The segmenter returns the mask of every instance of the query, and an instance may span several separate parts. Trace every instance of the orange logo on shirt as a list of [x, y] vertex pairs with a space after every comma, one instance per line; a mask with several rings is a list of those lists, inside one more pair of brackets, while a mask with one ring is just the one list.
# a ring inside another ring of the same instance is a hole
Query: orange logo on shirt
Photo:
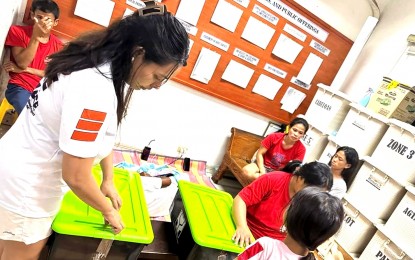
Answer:
[[106, 117], [107, 113], [103, 112], [86, 109], [84, 109], [73, 133], [70, 139], [80, 141], [91, 142], [95, 141], [99, 131]]

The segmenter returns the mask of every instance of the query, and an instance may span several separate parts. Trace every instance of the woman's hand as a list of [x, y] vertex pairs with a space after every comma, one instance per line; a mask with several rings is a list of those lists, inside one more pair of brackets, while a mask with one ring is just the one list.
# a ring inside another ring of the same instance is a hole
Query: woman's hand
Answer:
[[124, 228], [124, 225], [122, 221], [121, 217], [119, 213], [116, 209], [112, 208], [109, 212], [102, 212], [103, 215], [106, 222], [107, 223], [111, 226], [115, 234], [117, 234], [121, 232]]
[[237, 246], [239, 244], [240, 247], [246, 247], [254, 242], [253, 236], [249, 228], [247, 226], [245, 227], [237, 227], [232, 239]]
[[122, 201], [112, 181], [103, 181], [101, 185], [100, 189], [104, 196], [110, 199], [113, 206], [115, 210], [120, 210], [120, 209], [122, 205]]

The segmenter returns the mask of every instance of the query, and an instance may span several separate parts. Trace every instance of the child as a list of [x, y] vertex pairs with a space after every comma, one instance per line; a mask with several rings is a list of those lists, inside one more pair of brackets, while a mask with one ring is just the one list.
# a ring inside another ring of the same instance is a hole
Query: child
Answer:
[[8, 72], [10, 77], [5, 94], [8, 101], [14, 108], [19, 115], [22, 112], [32, 92], [37, 86], [44, 75], [44, 71], [50, 55], [58, 51], [62, 48], [62, 41], [50, 32], [58, 24], [59, 18], [59, 7], [53, 0], [37, 0], [32, 2], [30, 12], [31, 18], [35, 24], [27, 26], [12, 25], [8, 33], [5, 43], [5, 47], [9, 47], [11, 50], [10, 60], [3, 65], [4, 69]]
[[284, 259], [288, 260], [299, 259], [315, 259], [312, 251], [338, 231], [343, 221], [344, 213], [342, 204], [339, 199], [316, 187], [306, 187], [297, 193], [293, 198], [285, 214], [285, 223], [280, 229], [286, 229], [287, 235], [284, 241], [281, 241], [267, 237], [260, 238], [235, 259], [246, 260]]

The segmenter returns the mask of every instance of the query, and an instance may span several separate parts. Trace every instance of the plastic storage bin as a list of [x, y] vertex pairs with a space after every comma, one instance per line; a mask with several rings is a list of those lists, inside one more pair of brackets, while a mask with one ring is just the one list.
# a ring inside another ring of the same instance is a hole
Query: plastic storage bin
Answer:
[[356, 149], [359, 154], [359, 157], [371, 155], [382, 138], [388, 127], [388, 119], [365, 108], [359, 105], [351, 103], [351, 108], [348, 113], [337, 134], [336, 138], [338, 141]]
[[356, 206], [360, 208], [364, 208], [367, 213], [373, 218], [379, 218], [384, 220], [388, 219], [405, 194], [405, 186], [408, 183], [401, 183], [397, 181], [390, 175], [378, 168], [370, 157], [362, 157], [363, 163], [358, 172], [351, 186], [347, 192], [348, 199]]
[[415, 127], [406, 123], [394, 119], [389, 120], [390, 125], [380, 142], [373, 153], [372, 158], [377, 164], [388, 172], [394, 172], [398, 175], [396, 177], [402, 180], [415, 184]]
[[[125, 259], [136, 259], [145, 245], [151, 243], [154, 237], [140, 178], [139, 174], [135, 174], [119, 168], [114, 168], [114, 182], [123, 202], [120, 212], [125, 226], [125, 228], [120, 234], [114, 235], [110, 227], [104, 224], [103, 214], [89, 206], [82, 201], [70, 190], [64, 197], [61, 208], [53, 223], [52, 227], [54, 234], [53, 242], [50, 248], [49, 259], [63, 260], [82, 259], [103, 259], [102, 256], [105, 255], [105, 247], [110, 246], [107, 258], [112, 260]], [[99, 184], [102, 178], [101, 168], [97, 166], [93, 168], [93, 173]], [[111, 240], [114, 240], [111, 246]]]
[[343, 202], [345, 213], [344, 221], [340, 229], [335, 236], [335, 240], [348, 252], [352, 254], [360, 254], [364, 249], [376, 231], [375, 224], [380, 224], [382, 220], [376, 219], [369, 219], [369, 217], [355, 207], [348, 201], [343, 197]]
[[414, 255], [409, 253], [402, 248], [398, 242], [390, 238], [390, 232], [386, 232], [385, 228], [382, 227], [382, 225], [375, 225], [378, 229], [373, 237], [369, 243], [360, 256], [359, 259], [366, 260], [378, 260], [382, 259], [387, 260], [410, 260], [415, 259]]
[[327, 141], [328, 139], [328, 142], [326, 146], [324, 147], [323, 151], [320, 156], [318, 160], [320, 162], [328, 164], [329, 162], [331, 158], [335, 153], [338, 148], [344, 145], [338, 144], [338, 140], [334, 137], [332, 136], [328, 136]]
[[353, 102], [346, 94], [330, 88], [330, 87], [320, 83], [318, 85], [318, 89], [305, 114], [305, 116], [311, 125], [317, 126], [325, 133], [331, 134], [337, 131], [342, 123], [348, 112], [350, 108], [349, 103]]
[[[236, 254], [244, 250], [233, 243], [231, 239], [235, 231], [235, 226], [231, 214], [231, 209], [233, 201], [232, 196], [228, 193], [197, 184], [185, 181], [179, 181], [179, 190], [174, 201], [174, 206], [172, 212], [172, 220], [176, 235], [179, 247], [179, 255], [180, 259], [205, 259], [206, 254], [218, 260], [218, 256], [224, 255], [224, 259], [233, 259]], [[234, 256], [228, 253], [233, 252]]]
[[403, 246], [408, 254], [415, 256], [415, 188], [411, 186], [406, 186], [407, 191], [406, 193], [390, 217], [387, 221], [385, 225], [385, 230], [390, 231], [391, 235], [391, 239], [399, 241], [399, 245]]
[[[309, 129], [306, 134], [305, 134], [301, 140], [304, 145], [306, 148], [306, 152], [304, 158], [304, 162], [310, 162], [319, 159], [322, 153], [328, 142], [327, 135], [318, 128], [317, 127], [310, 124], [309, 125]], [[302, 115], [298, 116], [301, 117], [307, 120], [308, 121], [306, 117]]]

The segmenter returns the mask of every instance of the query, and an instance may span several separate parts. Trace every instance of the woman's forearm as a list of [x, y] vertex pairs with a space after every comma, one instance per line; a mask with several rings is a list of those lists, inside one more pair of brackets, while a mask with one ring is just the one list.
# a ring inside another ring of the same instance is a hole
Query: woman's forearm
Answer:
[[111, 212], [113, 208], [111, 204], [102, 193], [99, 188], [97, 183], [94, 178], [91, 171], [92, 168], [93, 158], [83, 158], [77, 157], [64, 153], [62, 163], [62, 176], [65, 181], [74, 193], [83, 201], [100, 212], [105, 213]]

